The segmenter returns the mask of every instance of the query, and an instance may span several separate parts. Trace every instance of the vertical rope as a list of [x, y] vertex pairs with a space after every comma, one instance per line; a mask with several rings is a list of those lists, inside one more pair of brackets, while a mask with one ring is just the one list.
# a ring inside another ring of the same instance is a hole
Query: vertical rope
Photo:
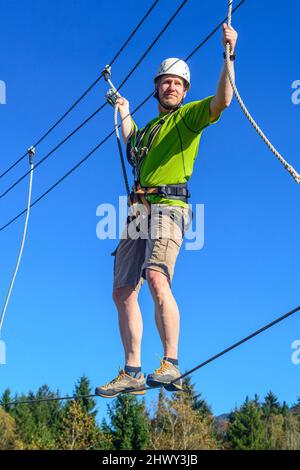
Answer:
[[[273, 153], [298, 184], [300, 184], [300, 175], [283, 157], [272, 144], [268, 139], [254, 119], [248, 110], [241, 97], [233, 79], [230, 69], [230, 44], [227, 42], [225, 51], [226, 55], [226, 64], [228, 77], [234, 93], [239, 104], [242, 110], [249, 121], [259, 135], [268, 147]], [[232, 8], [233, 0], [229, 0], [228, 9], [228, 25], [231, 26], [232, 14]]]
[[32, 186], [34, 166], [33, 157], [35, 153], [34, 147], [31, 147], [28, 151], [29, 156], [30, 170], [29, 186], [28, 193], [27, 208], [25, 221], [24, 226], [22, 239], [18, 257], [13, 276], [8, 290], [3, 309], [1, 314], [0, 321], [0, 335], [1, 333], [3, 324], [7, 308], [16, 277], [19, 267], [23, 252], [27, 231], [31, 205]]
[[121, 164], [126, 190], [127, 195], [129, 198], [130, 194], [130, 189], [127, 175], [124, 157], [122, 148], [118, 126], [118, 105], [115, 105], [114, 114], [114, 125], [117, 141], [120, 157]]

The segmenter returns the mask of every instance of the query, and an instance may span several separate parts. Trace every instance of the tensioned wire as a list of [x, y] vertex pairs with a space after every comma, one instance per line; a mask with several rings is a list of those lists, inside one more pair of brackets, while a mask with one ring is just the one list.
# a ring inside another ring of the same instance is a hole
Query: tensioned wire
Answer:
[[[285, 320], [289, 317], [300, 311], [300, 306], [296, 308], [279, 317], [270, 323], [267, 324], [258, 330], [237, 342], [233, 344], [224, 350], [211, 357], [185, 373], [168, 384], [169, 385], [173, 384], [179, 380], [184, 378], [191, 374], [197, 370], [204, 367], [209, 364], [245, 343], [281, 322]], [[93, 394], [89, 395], [77, 396], [70, 396], [50, 398], [27, 400], [10, 402], [6, 403], [0, 403], [3, 406], [9, 406], [23, 404], [33, 404], [39, 402], [57, 401], [66, 400], [78, 400], [86, 398], [93, 398], [99, 395]], [[132, 390], [133, 391], [143, 391], [155, 389], [150, 387], [142, 387], [139, 389], [128, 389], [123, 393], [128, 393]]]

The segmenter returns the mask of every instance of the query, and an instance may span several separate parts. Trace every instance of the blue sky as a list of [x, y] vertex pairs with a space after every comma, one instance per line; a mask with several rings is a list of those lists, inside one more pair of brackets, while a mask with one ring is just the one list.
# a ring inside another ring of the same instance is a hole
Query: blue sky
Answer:
[[[173, 289], [181, 311], [180, 364], [182, 372], [189, 369], [299, 304], [299, 209], [300, 197], [299, 188], [258, 137], [234, 100], [219, 122], [204, 132], [191, 183], [192, 203], [205, 205], [205, 242], [202, 251], [181, 251], [176, 268]], [[119, 336], [116, 310], [111, 298], [113, 258], [109, 255], [116, 245], [116, 240], [100, 240], [96, 237], [97, 207], [104, 203], [116, 205], [124, 189], [116, 143], [113, 137], [99, 151], [32, 210], [24, 255], [2, 332], [7, 348], [7, 364], [0, 366], [1, 392], [8, 386], [14, 392], [26, 392], [45, 383], [65, 394], [72, 392], [76, 380], [84, 373], [90, 378], [93, 388], [113, 378], [123, 363], [123, 351]], [[0, 105], [1, 141], [0, 170], [4, 169], [26, 151], [96, 78], [153, 2], [85, 0], [1, 1], [1, 60], [0, 77], [7, 85], [7, 105]], [[292, 103], [292, 82], [300, 79], [298, 23], [300, 4], [294, 0], [283, 11], [273, 2], [248, 0], [233, 18], [233, 25], [239, 32], [236, 67], [237, 85], [247, 105], [273, 143], [289, 162], [300, 170], [298, 142], [300, 106]], [[300, 366], [292, 363], [292, 342], [300, 338], [300, 313], [194, 374], [193, 381], [217, 415], [226, 412], [256, 393], [263, 397], [270, 389], [291, 405], [300, 394]], [[190, 0], [122, 90], [134, 109], [151, 91], [153, 76], [161, 60], [167, 57], [186, 57], [227, 13], [227, 1], [201, 2]], [[113, 128], [113, 109], [107, 107], [34, 173], [33, 198], [37, 197], [83, 157]], [[221, 30], [189, 61], [193, 83], [187, 100], [197, 100], [215, 93], [222, 65]], [[113, 81], [119, 84], [181, 2], [161, 0], [145, 24], [113, 67]], [[106, 85], [102, 80], [73, 113], [37, 150], [37, 161], [103, 103]], [[155, 326], [153, 304], [145, 284], [140, 295], [144, 324], [142, 363], [144, 372], [150, 373], [159, 365], [158, 358], [163, 352]], [[22, 218], [0, 234], [0, 293], [3, 302], [15, 262], [23, 226]], [[4, 224], [26, 205], [28, 179], [0, 201], [0, 225]], [[143, 125], [157, 114], [157, 104], [153, 99], [136, 114], [137, 124]], [[1, 192], [29, 168], [25, 159], [17, 168], [0, 181]], [[97, 403], [100, 416], [105, 414], [107, 401], [99, 399]], [[158, 396], [154, 390], [147, 393], [148, 405]]]

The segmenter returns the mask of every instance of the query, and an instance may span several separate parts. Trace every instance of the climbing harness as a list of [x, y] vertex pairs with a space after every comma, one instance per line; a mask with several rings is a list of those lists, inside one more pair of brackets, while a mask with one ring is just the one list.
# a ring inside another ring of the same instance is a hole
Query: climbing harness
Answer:
[[129, 206], [136, 203], [142, 203], [150, 214], [150, 206], [146, 198], [148, 194], [153, 194], [171, 199], [180, 200], [187, 202], [190, 194], [186, 183], [178, 184], [170, 184], [153, 187], [142, 187], [140, 183], [140, 171], [142, 164], [150, 149], [155, 138], [163, 125], [178, 108], [178, 106], [172, 110], [169, 114], [162, 118], [153, 128], [149, 134], [147, 144], [143, 146], [143, 140], [148, 131], [152, 128], [150, 123], [136, 133], [134, 145], [131, 144], [130, 137], [127, 144], [126, 153], [128, 162], [133, 168], [134, 183], [131, 191], [130, 191], [119, 131], [118, 117], [118, 107], [117, 100], [121, 97], [111, 80], [111, 70], [110, 66], [106, 66], [102, 73], [110, 88], [105, 96], [109, 104], [114, 107], [114, 125], [120, 157], [123, 174]]
[[143, 145], [143, 140], [151, 127], [151, 123], [144, 128], [137, 132], [133, 146], [130, 140], [128, 141], [127, 148], [127, 158], [129, 163], [133, 166], [134, 180], [133, 195], [132, 193], [133, 202], [138, 202], [139, 199], [144, 203], [148, 194], [152, 194], [171, 199], [187, 202], [187, 200], [190, 196], [186, 183], [178, 184], [169, 184], [152, 187], [142, 187], [140, 181], [140, 172], [142, 164], [150, 149], [156, 136], [164, 124], [176, 110], [176, 108], [158, 122], [153, 128], [149, 134], [146, 145]]
[[17, 261], [14, 272], [8, 291], [0, 319], [0, 335], [1, 333], [4, 319], [11, 294], [15, 280], [19, 267], [23, 252], [27, 231], [28, 223], [30, 212], [31, 205], [32, 185], [33, 176], [34, 168], [34, 161], [33, 161], [35, 153], [35, 149], [32, 145], [28, 150], [30, 169], [29, 187], [28, 194], [27, 209], [26, 214], [21, 244]]
[[[282, 156], [276, 149], [268, 139], [263, 132], [249, 112], [244, 103], [241, 97], [233, 79], [229, 66], [230, 62], [230, 54], [231, 54], [229, 41], [225, 47], [226, 63], [228, 77], [234, 93], [241, 108], [244, 113], [251, 124], [262, 139], [268, 147], [283, 165], [285, 169], [289, 172], [296, 182], [296, 183], [300, 184], [300, 175]], [[231, 26], [232, 14], [232, 10], [233, 0], [229, 0], [228, 9], [228, 26]]]

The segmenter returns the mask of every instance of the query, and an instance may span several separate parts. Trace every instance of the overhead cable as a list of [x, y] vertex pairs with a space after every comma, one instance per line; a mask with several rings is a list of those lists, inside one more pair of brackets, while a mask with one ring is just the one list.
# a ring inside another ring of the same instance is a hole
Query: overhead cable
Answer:
[[[71, 174], [76, 170], [96, 152], [115, 132], [115, 130], [112, 130], [98, 145], [65, 174], [32, 203], [32, 206], [36, 205], [41, 200], [55, 188]], [[208, 39], [212, 37], [222, 25], [224, 21], [228, 18], [226, 16], [219, 24], [193, 51], [188, 57], [189, 59], [206, 43]], [[4, 230], [14, 222], [26, 212], [26, 210], [23, 210], [10, 220], [2, 226], [0, 228], [0, 232]], [[152, 98], [153, 92], [139, 104], [131, 114], [133, 115], [148, 101]], [[233, 9], [232, 14], [240, 8], [240, 6], [247, 0], [241, 0], [239, 4]], [[125, 119], [129, 116], [125, 116], [124, 119]]]

